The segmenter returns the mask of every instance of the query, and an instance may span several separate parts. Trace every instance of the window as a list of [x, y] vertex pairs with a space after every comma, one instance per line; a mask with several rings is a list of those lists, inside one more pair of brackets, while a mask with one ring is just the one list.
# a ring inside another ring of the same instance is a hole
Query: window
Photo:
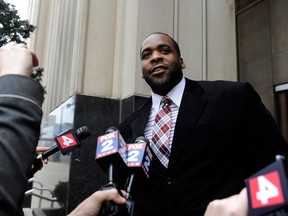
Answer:
[[275, 86], [275, 90], [276, 108], [276, 112], [278, 123], [283, 134], [287, 141], [288, 141], [288, 83], [284, 84], [283, 84]]

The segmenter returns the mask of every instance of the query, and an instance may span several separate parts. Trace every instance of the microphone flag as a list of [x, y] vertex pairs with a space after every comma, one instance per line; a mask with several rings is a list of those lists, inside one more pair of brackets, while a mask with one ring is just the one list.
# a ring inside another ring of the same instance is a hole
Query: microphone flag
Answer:
[[266, 214], [270, 212], [273, 212], [287, 205], [288, 203], [288, 193], [287, 180], [283, 163], [283, 158], [279, 158], [274, 162], [245, 180], [245, 185], [246, 183], [247, 190], [249, 209], [249, 215], [257, 216]]
[[75, 147], [79, 145], [80, 145], [80, 143], [73, 129], [69, 129], [60, 134], [55, 137], [55, 141], [57, 144], [59, 148], [59, 149], [63, 155], [65, 155], [69, 152]]

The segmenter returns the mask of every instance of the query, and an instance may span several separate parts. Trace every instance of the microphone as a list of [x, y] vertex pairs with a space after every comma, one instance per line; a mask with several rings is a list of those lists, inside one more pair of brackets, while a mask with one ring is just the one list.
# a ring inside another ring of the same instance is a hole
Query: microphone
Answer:
[[[96, 155], [96, 159], [102, 169], [107, 170], [107, 184], [103, 186], [100, 190], [107, 190], [112, 188], [116, 188], [116, 184], [114, 182], [114, 164], [122, 171], [126, 172], [127, 167], [126, 164], [126, 144], [117, 128], [115, 127], [111, 127], [106, 130], [104, 135], [98, 137], [97, 142]], [[127, 209], [125, 205], [120, 206], [116, 204], [111, 201], [104, 203], [101, 209], [100, 214], [102, 216], [111, 215], [127, 215]], [[122, 196], [121, 190], [118, 190], [119, 194]]]
[[106, 130], [106, 131], [104, 135], [98, 137], [97, 142], [96, 155], [96, 159], [102, 169], [107, 170], [108, 170], [107, 175], [107, 182], [110, 183], [114, 183], [113, 174], [114, 176], [114, 163], [122, 171], [126, 171], [126, 144], [119, 131], [116, 127], [111, 127]]
[[125, 191], [127, 192], [126, 201], [126, 205], [130, 216], [134, 214], [134, 202], [132, 199], [131, 193], [133, 184], [135, 177], [135, 175], [139, 175], [146, 178], [149, 178], [150, 164], [151, 166], [152, 157], [152, 153], [149, 145], [149, 141], [146, 137], [142, 136], [136, 138], [135, 143], [126, 145], [127, 153], [127, 165], [130, 169], [130, 176], [127, 181], [127, 185]]
[[65, 155], [70, 152], [74, 149], [79, 147], [82, 144], [78, 141], [87, 138], [90, 134], [89, 130], [87, 126], [82, 126], [74, 132], [74, 130], [73, 129], [69, 129], [61, 133], [54, 138], [54, 141], [55, 139], [57, 145], [52, 146], [51, 148], [41, 154], [38, 155], [37, 158], [43, 160], [60, 150], [63, 155]]
[[147, 178], [149, 178], [150, 164], [151, 166], [152, 157], [152, 153], [149, 145], [149, 141], [146, 137], [142, 136], [140, 136], [136, 138], [135, 143], [131, 144], [127, 144], [127, 165], [132, 173], [139, 173], [140, 175], [144, 175]]
[[57, 145], [55, 145], [50, 148], [46, 151], [36, 157], [33, 162], [33, 167], [31, 171], [32, 175], [42, 168], [43, 164], [42, 165], [42, 160], [46, 159], [53, 154], [59, 151], [59, 149], [64, 156], [73, 150], [81, 146], [80, 140], [87, 138], [90, 134], [89, 130], [87, 126], [83, 126], [74, 131], [73, 129], [69, 129], [57, 135], [54, 139]]
[[253, 175], [244, 181], [247, 189], [248, 203], [248, 209], [249, 215], [257, 216], [261, 215], [265, 215], [269, 213], [275, 213], [279, 216], [286, 216], [288, 215], [284, 208], [288, 203], [288, 195], [287, 180], [285, 172], [284, 161], [285, 157], [277, 155], [276, 157], [276, 161]]

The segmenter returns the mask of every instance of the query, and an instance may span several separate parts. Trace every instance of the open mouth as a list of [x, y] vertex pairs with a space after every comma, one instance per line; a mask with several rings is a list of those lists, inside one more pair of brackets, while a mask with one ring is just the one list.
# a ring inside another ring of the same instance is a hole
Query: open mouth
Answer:
[[163, 73], [166, 72], [167, 69], [168, 68], [162, 65], [161, 66], [157, 66], [152, 69], [152, 73], [150, 74], [154, 75], [158, 75]]

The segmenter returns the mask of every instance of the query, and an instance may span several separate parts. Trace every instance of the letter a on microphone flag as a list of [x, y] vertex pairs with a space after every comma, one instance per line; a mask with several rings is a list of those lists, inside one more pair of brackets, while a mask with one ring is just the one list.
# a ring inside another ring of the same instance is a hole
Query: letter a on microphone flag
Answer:
[[254, 216], [263, 215], [276, 210], [283, 207], [287, 205], [288, 201], [288, 195], [287, 180], [283, 164], [283, 160], [278, 160], [261, 170], [257, 173], [245, 180], [248, 196], [249, 210], [249, 214]]

